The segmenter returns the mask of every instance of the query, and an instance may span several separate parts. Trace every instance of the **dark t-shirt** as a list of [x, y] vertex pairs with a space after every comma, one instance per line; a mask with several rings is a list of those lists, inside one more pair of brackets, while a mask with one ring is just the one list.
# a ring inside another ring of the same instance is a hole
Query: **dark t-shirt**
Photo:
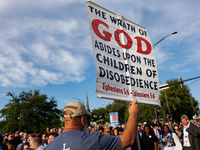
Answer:
[[158, 142], [158, 141], [157, 137], [153, 134], [155, 133], [151, 133], [147, 136], [145, 132], [144, 132], [142, 136], [143, 145], [143, 149], [146, 150], [154, 150], [154, 142]]
[[61, 134], [57, 137], [50, 143], [45, 148], [44, 150], [120, 150], [121, 145], [121, 141], [120, 137], [116, 136], [113, 136], [105, 135], [99, 132], [87, 133], [83, 132], [79, 130], [70, 130], [72, 131], [68, 131]]

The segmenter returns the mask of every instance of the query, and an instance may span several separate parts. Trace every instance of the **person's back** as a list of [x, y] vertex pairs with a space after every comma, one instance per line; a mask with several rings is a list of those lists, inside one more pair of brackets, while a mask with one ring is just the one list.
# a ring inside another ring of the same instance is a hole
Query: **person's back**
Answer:
[[84, 132], [87, 128], [87, 117], [85, 117], [92, 114], [86, 110], [84, 104], [80, 103], [81, 102], [74, 101], [65, 106], [63, 112], [63, 119], [65, 126], [63, 133], [61, 134], [53, 140], [50, 144], [45, 147], [45, 150], [99, 150], [103, 149], [110, 150], [116, 150], [125, 149], [129, 147], [133, 144], [136, 134], [137, 117], [139, 110], [135, 99], [132, 104], [129, 105], [129, 113], [130, 113], [128, 121], [126, 130], [125, 130], [123, 135], [117, 136], [111, 136], [103, 134], [99, 132], [89, 133]]
[[99, 132], [87, 133], [83, 132], [79, 130], [70, 130], [72, 131], [68, 131], [61, 134], [56, 138], [48, 145], [47, 150], [56, 150], [54, 149], [63, 150], [69, 150], [67, 149], [74, 150], [80, 149], [83, 150], [93, 150], [93, 149], [97, 150], [106, 149], [110, 149], [119, 150], [121, 145], [121, 141], [119, 137], [105, 135]]

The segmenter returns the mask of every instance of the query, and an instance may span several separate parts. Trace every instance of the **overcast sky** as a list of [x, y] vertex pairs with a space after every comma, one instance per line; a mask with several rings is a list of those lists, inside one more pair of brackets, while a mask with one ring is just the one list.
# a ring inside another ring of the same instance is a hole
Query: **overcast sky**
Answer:
[[[1, 110], [10, 98], [5, 96], [7, 92], [13, 92], [18, 96], [20, 92], [38, 89], [42, 94], [46, 94], [50, 97], [53, 96], [57, 99], [58, 108], [61, 109], [69, 102], [73, 101], [75, 97], [84, 101], [86, 96], [87, 91], [91, 109], [102, 107], [103, 103], [108, 104], [112, 100], [97, 99], [95, 93], [96, 68], [95, 67], [88, 18], [86, 8], [85, 0], [36, 0], [32, 1], [24, 0], [1, 0], [0, 3], [0, 102], [0, 108]], [[200, 55], [200, 29], [199, 31], [200, 23], [200, 1], [196, 0], [191, 1], [185, 0], [178, 1], [170, 0], [166, 1], [154, 0], [145, 1], [137, 0], [132, 1], [128, 0], [94, 0], [94, 2], [112, 11], [121, 15], [130, 20], [147, 28], [150, 37], [153, 44], [165, 36], [175, 31], [179, 33], [167, 38], [156, 46], [154, 50], [158, 68], [159, 79], [163, 84], [169, 79], [176, 79], [180, 76], [183, 80], [195, 77], [200, 76], [200, 63], [199, 59]], [[200, 102], [200, 97], [199, 93], [200, 81], [185, 82], [190, 86], [192, 95]]]

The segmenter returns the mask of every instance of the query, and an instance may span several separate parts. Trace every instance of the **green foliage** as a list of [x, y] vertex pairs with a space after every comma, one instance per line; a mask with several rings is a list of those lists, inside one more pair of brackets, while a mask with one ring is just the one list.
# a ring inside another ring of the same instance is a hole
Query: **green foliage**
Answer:
[[[34, 92], [30, 91], [26, 93], [27, 92], [23, 92], [19, 95], [25, 95], [21, 97], [15, 96], [14, 92], [13, 93], [8, 92], [7, 95], [8, 96], [12, 97], [11, 98], [8, 104], [6, 104], [4, 108], [0, 110], [1, 115], [0, 118], [3, 118], [3, 121], [0, 122], [0, 132], [15, 131], [19, 130], [21, 124], [21, 130], [31, 131], [36, 130], [40, 132], [43, 132], [47, 126], [51, 128], [55, 127], [59, 127], [62, 124], [60, 118], [61, 111], [55, 107], [57, 107], [57, 105], [54, 97], [48, 98], [47, 95], [39, 93], [39, 90], [35, 90]], [[21, 113], [21, 118], [20, 116]]]
[[91, 123], [92, 122], [97, 122], [95, 123], [99, 126], [105, 125], [106, 122], [109, 122], [109, 115], [108, 111], [104, 108], [101, 108], [97, 109], [93, 109], [92, 112], [92, 116], [90, 118]]
[[[177, 121], [181, 121], [180, 120], [181, 115], [186, 114], [191, 119], [194, 114], [193, 109], [191, 104], [190, 95], [190, 91], [187, 85], [183, 85], [182, 89], [179, 84], [177, 84], [169, 87], [169, 89], [166, 89], [166, 93], [169, 105], [169, 108], [172, 115], [173, 113], [173, 120]], [[159, 98], [162, 104], [162, 105], [159, 109], [161, 117], [163, 117], [165, 118], [168, 113], [169, 115], [168, 107], [167, 109], [167, 104], [165, 95], [164, 90], [160, 92], [160, 94]], [[198, 112], [199, 110], [198, 105], [198, 101], [191, 97], [194, 106], [195, 112]], [[167, 81], [168, 84], [174, 83], [179, 81], [176, 79], [172, 79]]]
[[155, 110], [153, 106], [152, 105], [142, 104], [138, 104], [141, 115], [140, 118], [140, 122], [143, 122], [141, 123], [146, 122], [152, 122], [152, 121], [155, 117]]

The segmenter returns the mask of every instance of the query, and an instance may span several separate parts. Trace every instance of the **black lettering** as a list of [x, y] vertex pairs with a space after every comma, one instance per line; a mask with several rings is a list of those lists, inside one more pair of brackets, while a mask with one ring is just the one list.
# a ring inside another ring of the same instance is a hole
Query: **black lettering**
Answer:
[[107, 14], [104, 12], [102, 12], [102, 18], [105, 19], [106, 19], [105, 15]]
[[118, 56], [116, 57], [120, 57], [120, 51], [118, 49], [117, 52]]
[[119, 70], [124, 70], [124, 64], [122, 62], [118, 62], [119, 64]]
[[122, 21], [120, 19], [116, 19], [118, 20], [118, 27], [119, 25], [122, 26]]
[[105, 70], [101, 67], [99, 67], [100, 71], [99, 75], [100, 77], [104, 77], [106, 73], [105, 74]]
[[109, 74], [107, 69], [106, 68], [107, 76], [107, 80], [109, 78]]
[[123, 21], [123, 26], [126, 30], [127, 29], [126, 26], [126, 25]]
[[153, 90], [152, 83], [154, 82], [150, 81], [149, 84], [151, 89]]
[[135, 34], [135, 27], [131, 26], [131, 30], [133, 33], [133, 30]]
[[129, 31], [130, 29], [130, 24], [126, 23], [126, 24], [128, 28]]
[[113, 80], [114, 79], [113, 74], [113, 72], [111, 71], [109, 71], [110, 76], [110, 80]]
[[149, 77], [153, 76], [152, 75], [152, 73], [150, 69], [147, 69], [146, 71], [146, 75]]
[[142, 69], [137, 67], [136, 66], [137, 71], [137, 75], [138, 74], [142, 75]]
[[124, 84], [125, 83], [124, 76], [122, 75], [120, 75], [121, 79], [121, 83]]
[[100, 18], [101, 16], [100, 10], [95, 9], [95, 13], [97, 16], [98, 14]]
[[135, 86], [135, 82], [134, 78], [131, 78], [131, 86]]
[[116, 24], [116, 21], [117, 19], [111, 16], [110, 15], [111, 22], [115, 24]]
[[144, 87], [148, 89], [149, 89], [149, 85], [147, 80], [146, 82], [144, 79]]
[[109, 48], [111, 47], [107, 45], [107, 49], [109, 54], [113, 53], [112, 52], [111, 48]]
[[112, 67], [113, 67], [113, 63], [112, 58], [110, 58], [111, 66]]
[[142, 81], [144, 80], [140, 79], [139, 80], [139, 84], [141, 88], [143, 88]]
[[119, 82], [120, 80], [120, 75], [119, 77], [118, 73], [115, 72], [114, 75], [116, 81]]
[[139, 29], [139, 33], [142, 35], [144, 35], [144, 34], [143, 30]]
[[90, 10], [92, 14], [93, 12], [94, 7], [90, 6], [87, 6], [91, 9]]
[[154, 70], [153, 71], [153, 77], [154, 79], [157, 74], [155, 73], [158, 71]]
[[113, 53], [113, 55], [116, 56], [116, 51], [115, 50], [117, 49], [113, 48], [112, 47]]
[[99, 49], [98, 43], [95, 39], [95, 48], [98, 48]]
[[107, 63], [108, 67], [109, 65], [109, 57], [107, 57], [103, 56], [103, 60], [105, 65], [107, 61]]
[[127, 64], [123, 65], [125, 66], [125, 72], [129, 71], [129, 65]]
[[101, 63], [103, 63], [103, 61], [101, 61], [99, 57], [102, 55], [99, 53], [96, 54], [96, 59]]
[[152, 66], [155, 67], [155, 63], [153, 59], [152, 62]]
[[157, 90], [158, 90], [157, 83], [158, 82], [154, 82], [154, 89]]
[[135, 71], [135, 66], [130, 66], [130, 73], [135, 74], [134, 69]]
[[103, 51], [104, 49], [103, 44], [100, 42], [99, 41], [100, 49], [101, 50]]
[[126, 78], [126, 85], [130, 85], [129, 78], [128, 76], [124, 77]]
[[114, 60], [114, 68], [118, 69], [117, 65], [116, 64], [116, 60]]

